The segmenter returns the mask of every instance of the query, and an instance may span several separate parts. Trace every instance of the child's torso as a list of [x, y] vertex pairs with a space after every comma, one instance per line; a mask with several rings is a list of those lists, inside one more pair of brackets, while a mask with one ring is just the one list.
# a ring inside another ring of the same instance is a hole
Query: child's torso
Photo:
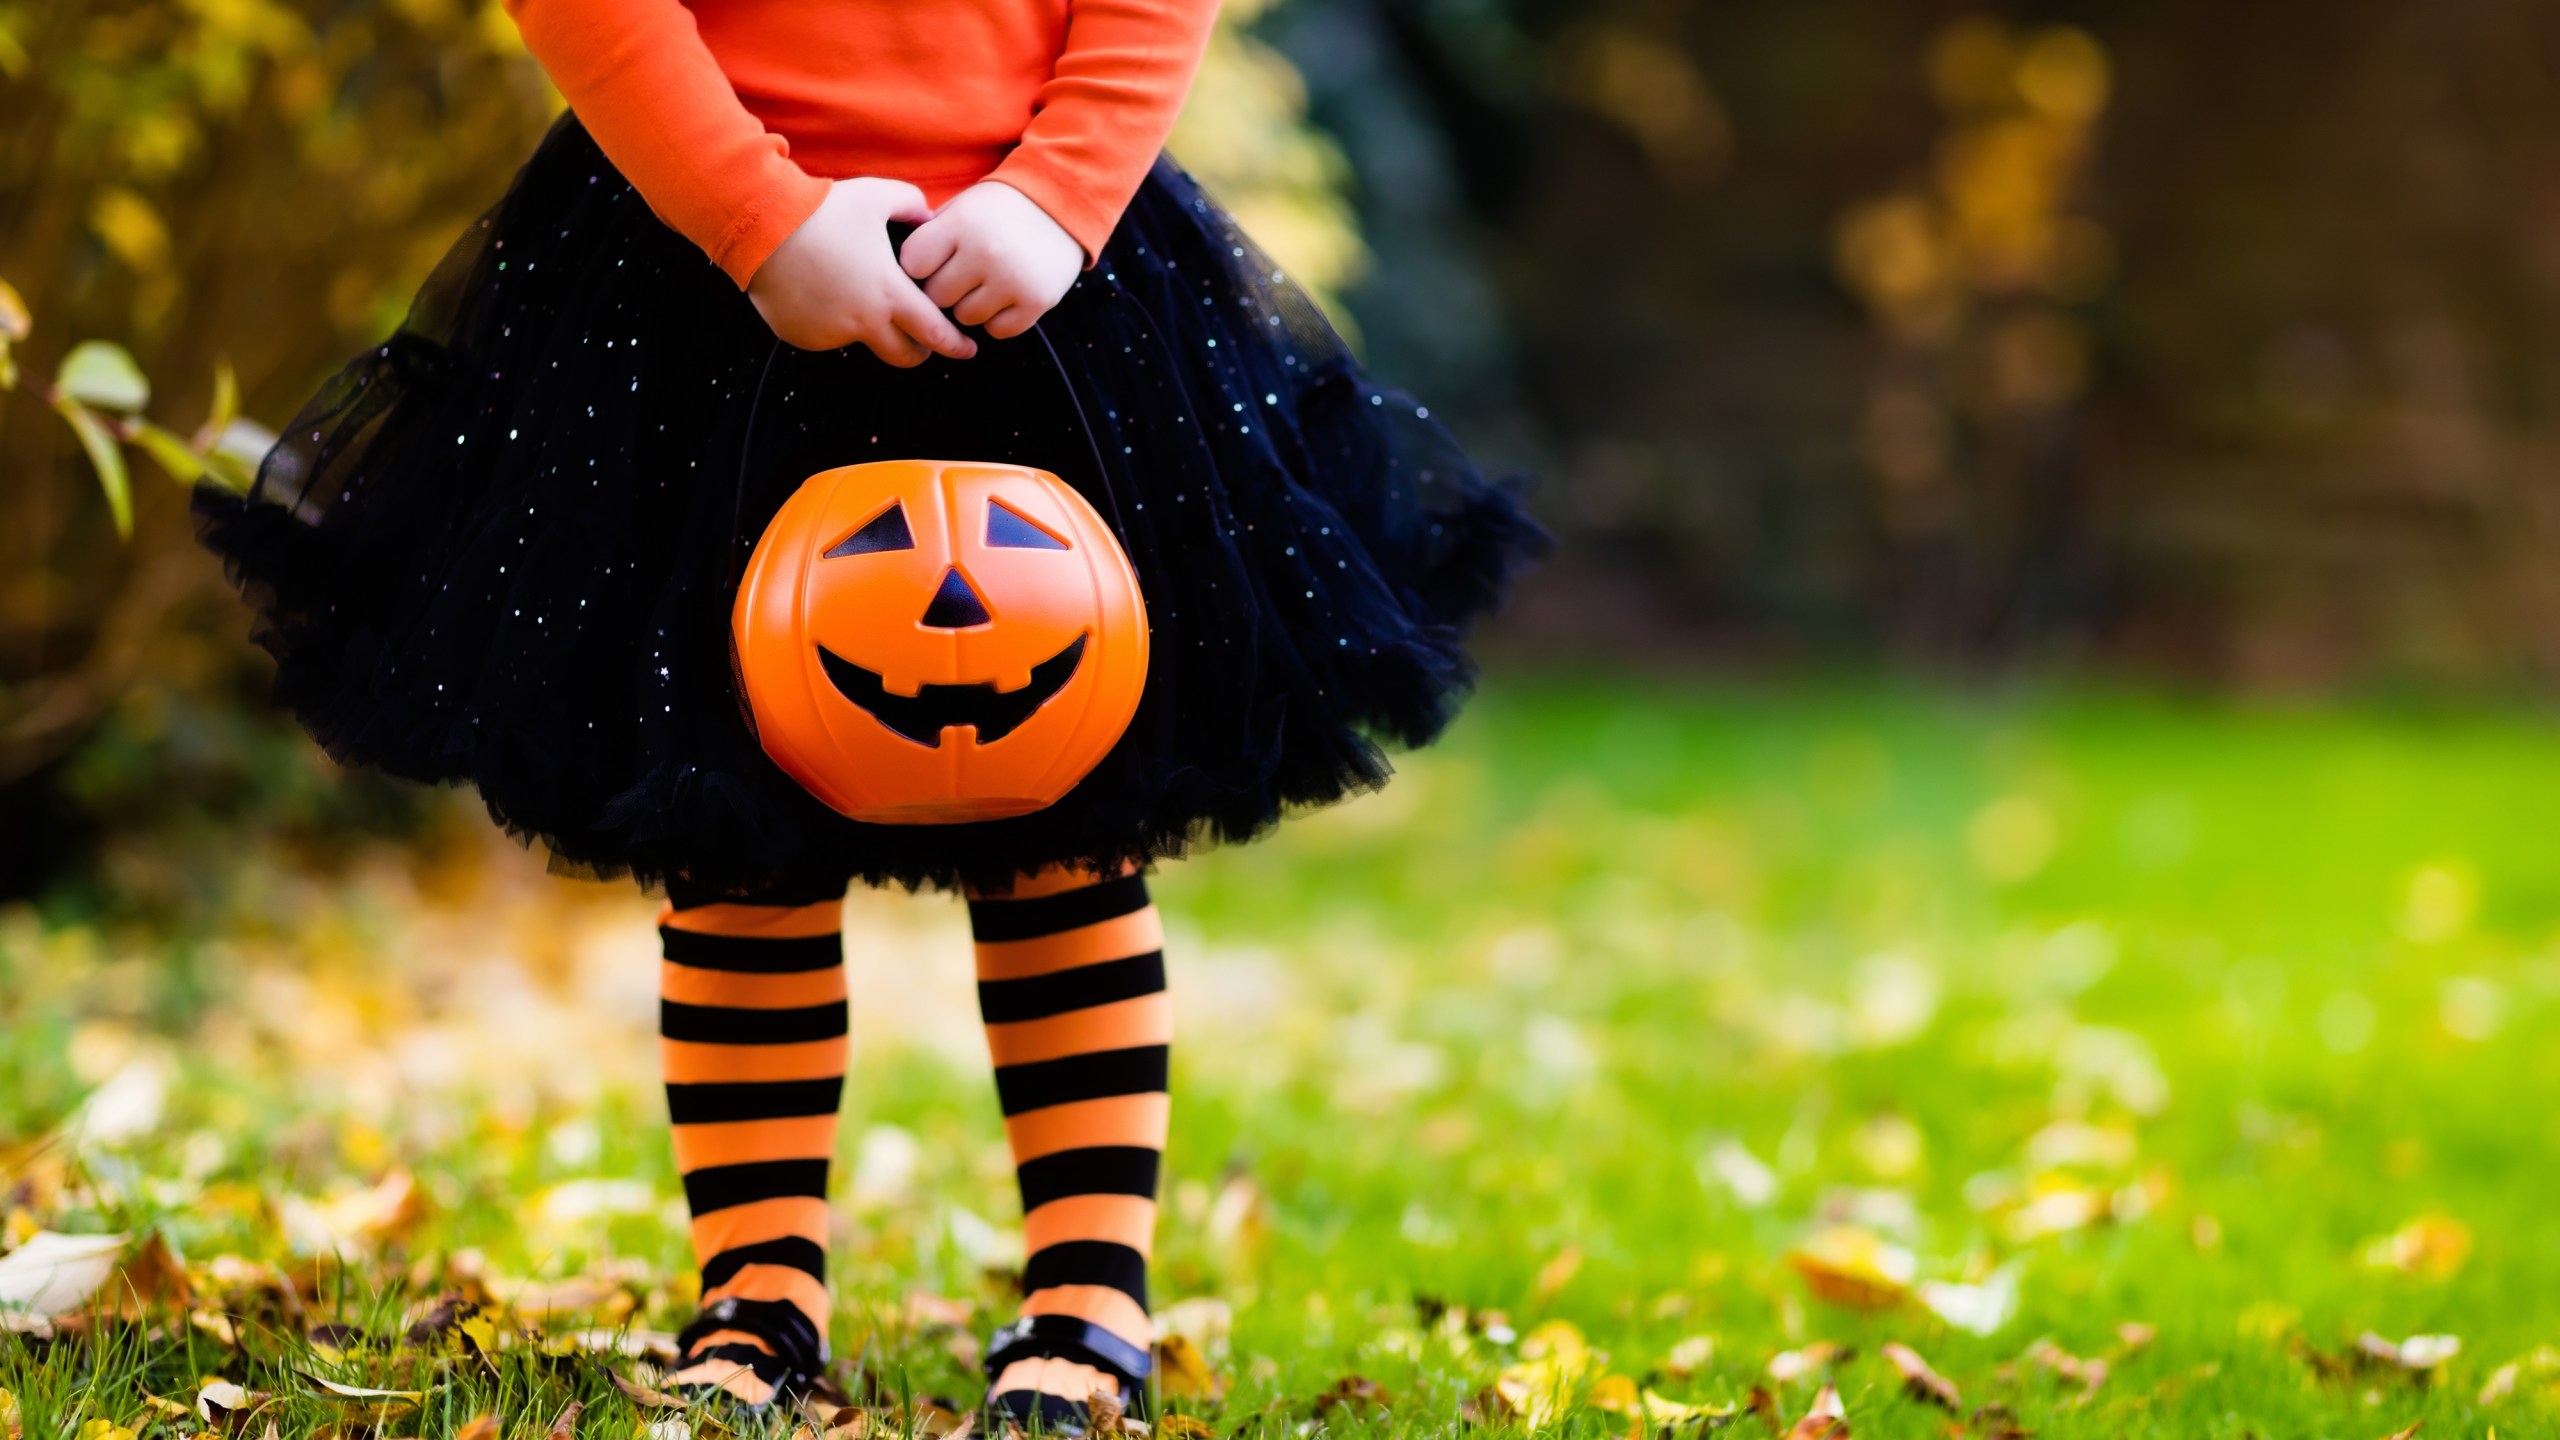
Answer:
[[1067, 0], [965, 0], [926, 5], [911, 0], [687, 0], [701, 34], [747, 108], [770, 129], [786, 138], [800, 167], [819, 176], [889, 175], [917, 183], [937, 200], [992, 171], [1021, 136], [1065, 42]]

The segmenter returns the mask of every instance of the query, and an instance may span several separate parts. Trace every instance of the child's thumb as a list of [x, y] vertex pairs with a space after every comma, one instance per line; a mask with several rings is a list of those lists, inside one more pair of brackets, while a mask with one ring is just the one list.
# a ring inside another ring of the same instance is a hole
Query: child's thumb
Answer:
[[908, 182], [879, 178], [872, 182], [882, 187], [882, 198], [890, 207], [885, 218], [891, 221], [920, 225], [932, 218], [934, 212], [920, 188]]

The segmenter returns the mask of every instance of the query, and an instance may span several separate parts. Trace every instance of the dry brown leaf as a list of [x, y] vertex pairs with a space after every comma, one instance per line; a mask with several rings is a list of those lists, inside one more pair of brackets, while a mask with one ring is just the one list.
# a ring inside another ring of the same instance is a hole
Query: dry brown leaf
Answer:
[[1747, 1412], [1759, 1418], [1771, 1433], [1775, 1434], [1780, 1430], [1783, 1420], [1773, 1393], [1765, 1387], [1754, 1385], [1749, 1391], [1744, 1402], [1744, 1407]]
[[1908, 1301], [1917, 1264], [1910, 1252], [1861, 1227], [1840, 1225], [1822, 1229], [1785, 1257], [1785, 1263], [1801, 1277], [1817, 1299], [1840, 1306], [1868, 1311], [1894, 1308]]
[[1199, 1347], [1183, 1334], [1168, 1334], [1159, 1339], [1154, 1346], [1155, 1371], [1162, 1393], [1168, 1399], [1205, 1401], [1213, 1404], [1223, 1399], [1226, 1387]]
[[1313, 1401], [1313, 1412], [1319, 1419], [1338, 1407], [1354, 1416], [1364, 1416], [1374, 1409], [1392, 1409], [1392, 1395], [1373, 1380], [1356, 1374], [1342, 1377]]
[[2425, 1422], [2421, 1419], [2410, 1424], [2383, 1437], [2382, 1440], [2410, 1440], [2419, 1433]]
[[2032, 1440], [2033, 1432], [2025, 1429], [2014, 1412], [2006, 1405], [1994, 1401], [1977, 1408], [1967, 1421], [1978, 1440]]
[[493, 1413], [482, 1413], [468, 1421], [455, 1433], [454, 1440], [496, 1440], [499, 1432], [499, 1422]]
[[1809, 1410], [1785, 1434], [1784, 1440], [1849, 1440], [1851, 1433], [1837, 1388], [1826, 1383], [1817, 1394]]
[[675, 1396], [631, 1380], [609, 1367], [604, 1367], [604, 1373], [614, 1388], [635, 1404], [645, 1409], [686, 1409], [687, 1402]]
[[1213, 1440], [1217, 1433], [1216, 1428], [1200, 1418], [1180, 1412], [1159, 1414], [1154, 1425], [1155, 1433], [1164, 1440]]
[[138, 1319], [141, 1310], [160, 1303], [184, 1308], [192, 1303], [194, 1291], [183, 1263], [161, 1233], [153, 1231], [125, 1252], [109, 1285], [109, 1295], [119, 1314]]
[[1901, 1377], [1907, 1394], [1917, 1400], [1938, 1405], [1953, 1413], [1961, 1413], [1961, 1402], [1957, 1386], [1938, 1373], [1912, 1348], [1899, 1342], [1887, 1342], [1880, 1352]]
[[571, 1400], [549, 1425], [547, 1432], [547, 1440], [573, 1440], [576, 1423], [584, 1408], [582, 1402]]
[[2039, 1339], [2026, 1351], [2026, 1358], [2036, 1366], [2082, 1388], [2078, 1401], [2086, 1401], [2103, 1385], [2110, 1373], [2109, 1363], [2104, 1358], [2082, 1358], [2064, 1350], [2049, 1339]]

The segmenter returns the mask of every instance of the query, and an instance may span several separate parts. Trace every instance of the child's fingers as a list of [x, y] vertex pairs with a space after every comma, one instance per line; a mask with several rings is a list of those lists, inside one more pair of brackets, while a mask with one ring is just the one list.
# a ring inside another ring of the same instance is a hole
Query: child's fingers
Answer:
[[931, 351], [956, 359], [967, 359], [975, 354], [976, 345], [919, 290], [911, 286], [891, 302], [890, 318], [895, 327]]
[[1029, 331], [1045, 313], [1043, 309], [1019, 302], [1009, 305], [986, 320], [982, 327], [992, 339], [1010, 339]]
[[959, 242], [958, 227], [925, 223], [908, 236], [898, 252], [899, 265], [909, 277], [921, 281], [940, 272], [956, 252]]
[[964, 257], [948, 261], [923, 284], [924, 293], [936, 306], [948, 310], [963, 297], [984, 286], [983, 267]]
[[959, 324], [975, 326], [984, 324], [1012, 303], [1012, 297], [995, 285], [983, 284], [970, 289], [955, 302], [944, 305]]

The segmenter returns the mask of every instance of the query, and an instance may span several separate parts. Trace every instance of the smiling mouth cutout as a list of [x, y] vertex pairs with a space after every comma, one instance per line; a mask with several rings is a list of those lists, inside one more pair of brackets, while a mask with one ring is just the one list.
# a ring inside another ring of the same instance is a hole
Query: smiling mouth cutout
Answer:
[[923, 684], [912, 698], [888, 692], [879, 674], [836, 655], [822, 645], [817, 648], [825, 672], [841, 694], [889, 730], [920, 745], [939, 748], [944, 730], [957, 726], [973, 727], [977, 745], [989, 745], [1009, 735], [1058, 693], [1079, 667], [1088, 638], [1080, 635], [1055, 655], [1033, 667], [1029, 683], [1011, 692], [999, 692], [993, 681], [968, 684]]

